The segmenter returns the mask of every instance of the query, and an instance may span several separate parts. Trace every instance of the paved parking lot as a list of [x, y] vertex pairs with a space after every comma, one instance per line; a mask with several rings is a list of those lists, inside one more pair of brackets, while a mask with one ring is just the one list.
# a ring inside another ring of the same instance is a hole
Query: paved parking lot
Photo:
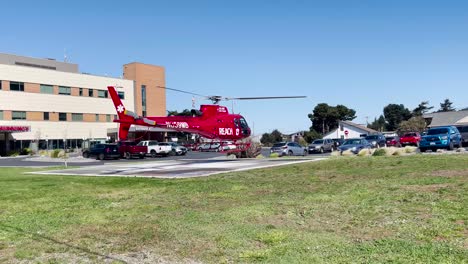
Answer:
[[319, 157], [296, 158], [274, 159], [229, 159], [221, 157], [212, 159], [188, 159], [166, 160], [155, 160], [144, 162], [116, 163], [107, 163], [102, 165], [68, 169], [37, 172], [33, 174], [60, 175], [102, 176], [134, 177], [157, 178], [185, 178], [207, 176], [220, 173], [278, 166], [308, 162], [324, 159]]

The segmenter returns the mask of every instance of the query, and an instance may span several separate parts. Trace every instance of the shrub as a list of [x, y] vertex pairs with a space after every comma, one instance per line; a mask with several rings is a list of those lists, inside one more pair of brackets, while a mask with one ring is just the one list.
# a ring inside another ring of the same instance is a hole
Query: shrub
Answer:
[[50, 153], [50, 157], [53, 158], [58, 158], [59, 156], [59, 154], [61, 150], [59, 149], [55, 149]]
[[31, 155], [32, 153], [31, 149], [27, 148], [23, 148], [20, 153], [20, 155]]
[[371, 155], [374, 156], [385, 156], [386, 154], [386, 153], [385, 149], [378, 149]]
[[351, 150], [347, 150], [345, 151], [344, 151], [340, 154], [343, 156], [354, 156], [354, 154]]
[[370, 153], [369, 149], [362, 149], [362, 151], [361, 149], [357, 155], [357, 156], [361, 156], [360, 157], [369, 155]]
[[279, 156], [279, 154], [277, 153], [271, 153], [269, 157], [272, 158], [278, 158]]
[[261, 154], [258, 155], [254, 158], [259, 159], [264, 159], [265, 157]]
[[19, 152], [17, 151], [9, 151], [7, 154], [7, 156], [13, 156], [14, 157], [19, 155]]
[[417, 147], [411, 146], [406, 146], [404, 149], [405, 153], [415, 153], [417, 149]]

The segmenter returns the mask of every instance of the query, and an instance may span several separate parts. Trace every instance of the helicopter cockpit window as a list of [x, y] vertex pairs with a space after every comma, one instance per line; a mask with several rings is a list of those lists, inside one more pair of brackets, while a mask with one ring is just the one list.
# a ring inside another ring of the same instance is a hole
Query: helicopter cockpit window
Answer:
[[241, 126], [240, 125], [239, 119], [235, 118], [234, 121], [235, 126], [237, 127]]
[[240, 119], [240, 122], [241, 128], [245, 129], [248, 128], [248, 125], [246, 121], [242, 116]]

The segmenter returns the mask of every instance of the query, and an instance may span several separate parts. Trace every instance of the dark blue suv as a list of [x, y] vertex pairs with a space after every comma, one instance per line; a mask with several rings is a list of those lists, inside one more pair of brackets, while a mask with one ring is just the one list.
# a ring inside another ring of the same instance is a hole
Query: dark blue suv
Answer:
[[462, 145], [461, 135], [457, 128], [453, 126], [442, 126], [440, 127], [433, 127], [428, 130], [426, 135], [422, 136], [421, 139], [419, 148], [421, 152], [425, 152], [426, 150], [430, 149], [434, 151], [441, 148], [445, 148], [449, 150], [453, 150], [455, 146], [460, 148]]

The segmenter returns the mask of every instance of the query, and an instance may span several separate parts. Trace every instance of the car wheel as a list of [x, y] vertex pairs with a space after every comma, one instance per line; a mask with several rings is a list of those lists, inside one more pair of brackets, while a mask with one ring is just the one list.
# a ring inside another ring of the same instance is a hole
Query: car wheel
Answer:
[[175, 150], [170, 150], [172, 151], [168, 154], [171, 156], [175, 156], [176, 154]]
[[83, 155], [84, 158], [89, 158], [89, 156], [90, 156], [88, 152], [84, 152]]
[[103, 160], [105, 159], [105, 155], [102, 153], [101, 152], [98, 156], [98, 159]]
[[324, 149], [322, 148], [320, 148], [320, 153], [324, 154], [322, 153], [324, 153]]
[[453, 150], [454, 149], [454, 145], [453, 142], [450, 142], [448, 148], [448, 150]]
[[293, 151], [290, 150], [288, 153], [288, 156], [293, 156]]
[[303, 156], [307, 156], [308, 152], [309, 151], [305, 150], [304, 149]]
[[139, 155], [139, 158], [142, 159], [146, 156], [143, 155]]
[[131, 159], [131, 154], [129, 152], [125, 152], [124, 156], [126, 160], [127, 159]]
[[150, 153], [152, 158], [154, 158], [158, 155], [157, 154], [155, 150], [151, 150], [151, 152]]

